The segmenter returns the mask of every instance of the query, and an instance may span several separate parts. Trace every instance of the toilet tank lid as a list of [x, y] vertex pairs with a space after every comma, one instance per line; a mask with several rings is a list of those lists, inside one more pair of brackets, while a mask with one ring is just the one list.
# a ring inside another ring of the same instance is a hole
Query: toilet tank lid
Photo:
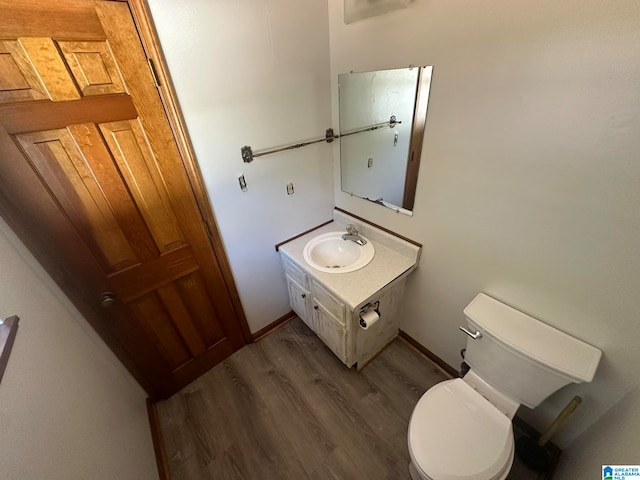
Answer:
[[591, 382], [594, 376], [602, 354], [600, 350], [547, 324], [496, 300], [483, 293], [479, 293], [464, 310], [466, 317], [479, 327], [487, 334], [519, 353], [536, 361], [571, 378], [575, 382]]

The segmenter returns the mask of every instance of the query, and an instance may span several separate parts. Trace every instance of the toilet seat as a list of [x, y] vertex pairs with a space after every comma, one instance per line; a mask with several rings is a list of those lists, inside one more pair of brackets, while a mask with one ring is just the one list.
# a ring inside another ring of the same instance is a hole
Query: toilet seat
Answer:
[[421, 398], [415, 408], [409, 424], [408, 435], [409, 450], [413, 465], [425, 479], [440, 480], [500, 480], [506, 478], [513, 462], [514, 448], [512, 425], [510, 420], [462, 379], [455, 379], [442, 382], [429, 389]]

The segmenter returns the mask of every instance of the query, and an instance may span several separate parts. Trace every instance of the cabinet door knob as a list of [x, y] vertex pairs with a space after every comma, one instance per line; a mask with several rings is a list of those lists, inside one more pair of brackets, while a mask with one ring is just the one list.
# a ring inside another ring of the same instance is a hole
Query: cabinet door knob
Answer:
[[301, 294], [301, 296], [303, 299], [306, 298], [306, 294]]
[[318, 308], [318, 305], [314, 305], [313, 309], [314, 308], [316, 310], [318, 310], [319, 306]]

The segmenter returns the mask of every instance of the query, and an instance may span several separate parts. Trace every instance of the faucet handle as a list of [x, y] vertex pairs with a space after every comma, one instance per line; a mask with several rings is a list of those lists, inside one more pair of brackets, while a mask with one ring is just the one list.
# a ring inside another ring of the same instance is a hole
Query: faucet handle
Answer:
[[349, 234], [353, 235], [357, 235], [358, 233], [358, 232], [356, 228], [353, 224], [347, 224], [346, 226], [346, 230]]

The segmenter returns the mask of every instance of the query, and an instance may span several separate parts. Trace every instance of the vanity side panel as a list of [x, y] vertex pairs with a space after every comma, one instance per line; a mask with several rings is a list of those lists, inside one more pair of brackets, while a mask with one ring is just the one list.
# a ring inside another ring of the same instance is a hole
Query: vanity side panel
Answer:
[[407, 277], [400, 279], [381, 290], [379, 295], [373, 297], [370, 302], [380, 301], [379, 311], [380, 319], [366, 330], [359, 326], [359, 309], [351, 313], [353, 317], [352, 321], [353, 329], [351, 337], [353, 355], [350, 359], [353, 363], [357, 363], [359, 370], [375, 356], [392, 340], [398, 335], [399, 327], [403, 304], [404, 291]]

